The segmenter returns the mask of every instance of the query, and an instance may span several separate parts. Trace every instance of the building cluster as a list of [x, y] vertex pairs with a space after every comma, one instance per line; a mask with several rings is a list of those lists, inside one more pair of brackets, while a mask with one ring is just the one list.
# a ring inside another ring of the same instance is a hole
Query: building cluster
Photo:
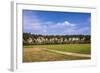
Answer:
[[23, 43], [26, 44], [62, 44], [75, 43], [90, 43], [90, 39], [86, 40], [88, 38], [86, 36], [79, 38], [81, 37], [56, 37], [58, 36], [53, 37], [47, 36], [49, 37], [39, 36], [35, 38], [33, 37], [28, 37], [25, 41], [23, 38]]

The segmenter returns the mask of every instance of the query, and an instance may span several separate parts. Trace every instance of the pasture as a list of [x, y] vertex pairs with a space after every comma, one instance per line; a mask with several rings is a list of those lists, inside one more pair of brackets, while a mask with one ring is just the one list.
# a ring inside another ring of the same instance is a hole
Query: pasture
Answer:
[[[50, 50], [55, 50], [63, 52], [68, 52], [82, 54], [86, 54], [90, 55], [91, 53], [91, 45], [89, 44], [54, 44], [56, 45], [53, 44], [49, 45], [51, 44], [47, 45], [33, 45], [23, 46], [23, 62], [37, 62], [52, 61], [62, 61], [73, 60], [77, 60], [90, 59], [90, 57], [83, 57], [68, 55], [62, 54], [50, 51], [47, 51]], [[48, 50], [44, 50], [43, 48], [49, 49]]]

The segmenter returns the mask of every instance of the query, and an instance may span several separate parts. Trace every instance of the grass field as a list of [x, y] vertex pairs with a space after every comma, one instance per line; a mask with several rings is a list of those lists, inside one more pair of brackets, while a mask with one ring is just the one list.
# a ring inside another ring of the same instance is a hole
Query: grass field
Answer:
[[90, 44], [61, 44], [57, 45], [34, 45], [24, 46], [23, 49], [23, 62], [33, 62], [48, 61], [55, 61], [70, 60], [78, 60], [85, 59], [89, 59], [91, 58], [84, 57], [80, 57], [65, 55], [61, 54], [48, 51], [42, 49], [40, 48], [45, 48], [55, 50], [67, 52], [70, 52], [84, 54], [91, 54], [91, 49]]

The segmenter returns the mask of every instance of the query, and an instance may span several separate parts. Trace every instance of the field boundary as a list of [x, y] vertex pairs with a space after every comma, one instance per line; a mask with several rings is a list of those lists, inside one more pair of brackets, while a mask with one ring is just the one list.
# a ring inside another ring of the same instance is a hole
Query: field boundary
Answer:
[[86, 54], [82, 54], [69, 52], [65, 52], [54, 50], [49, 49], [45, 48], [41, 48], [41, 49], [53, 52], [65, 55], [75, 56], [80, 57], [86, 57], [90, 58], [91, 56], [92, 55]]

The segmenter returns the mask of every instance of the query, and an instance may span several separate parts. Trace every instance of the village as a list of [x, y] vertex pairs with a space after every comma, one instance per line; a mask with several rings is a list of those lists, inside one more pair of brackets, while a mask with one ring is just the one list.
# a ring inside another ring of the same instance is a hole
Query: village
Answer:
[[[71, 44], [69, 43], [73, 44], [71, 43], [75, 44], [78, 43], [79, 44], [90, 43], [90, 36], [88, 35], [69, 35], [71, 36], [67, 35], [63, 36], [64, 35], [60, 36], [62, 35], [35, 35], [31, 34], [33, 35], [29, 34], [24, 34], [23, 39], [23, 43], [26, 44], [36, 44], [34, 45], [39, 44]], [[26, 35], [27, 37], [28, 38], [25, 37]]]

